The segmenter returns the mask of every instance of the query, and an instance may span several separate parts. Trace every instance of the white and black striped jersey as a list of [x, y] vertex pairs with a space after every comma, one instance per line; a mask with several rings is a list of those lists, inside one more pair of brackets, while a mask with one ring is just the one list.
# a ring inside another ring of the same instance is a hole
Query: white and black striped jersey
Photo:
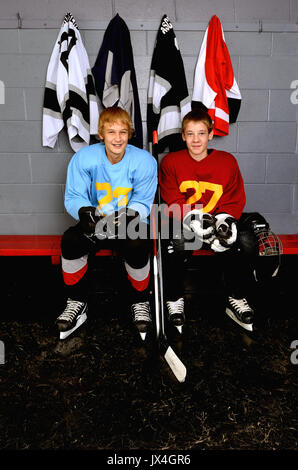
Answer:
[[148, 92], [147, 105], [147, 118], [148, 140], [150, 144], [153, 140], [153, 132], [157, 130], [158, 138], [158, 152], [163, 152], [166, 147], [169, 147], [170, 151], [175, 151], [185, 147], [181, 137], [181, 125], [184, 115], [191, 110], [191, 104], [187, 86], [184, 67], [176, 36], [174, 32], [173, 27], [167, 15], [164, 15], [158, 31], [151, 64]]
[[75, 151], [90, 143], [90, 135], [97, 135], [99, 113], [98, 102], [95, 92], [94, 83], [90, 68], [88, 56], [76, 23], [72, 15], [68, 13], [65, 17], [53, 49], [48, 66], [46, 80], [43, 109], [43, 130], [42, 141], [44, 146], [54, 147], [60, 131], [66, 126], [71, 147]]

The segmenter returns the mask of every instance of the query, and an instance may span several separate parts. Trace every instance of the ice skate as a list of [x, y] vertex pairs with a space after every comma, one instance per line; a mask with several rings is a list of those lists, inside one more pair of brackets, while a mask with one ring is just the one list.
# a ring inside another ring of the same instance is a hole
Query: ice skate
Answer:
[[83, 302], [70, 299], [68, 299], [66, 307], [62, 314], [56, 319], [56, 324], [60, 333], [60, 339], [64, 339], [74, 332], [74, 331], [86, 321], [87, 317], [87, 304]]
[[251, 331], [253, 330], [253, 321], [254, 311], [249, 305], [245, 298], [237, 299], [229, 296], [227, 301], [226, 312], [228, 316], [245, 329]]
[[142, 339], [143, 340], [145, 340], [148, 329], [151, 325], [152, 321], [150, 310], [150, 306], [149, 301], [144, 301], [146, 302], [139, 302], [132, 305], [131, 308], [133, 316], [133, 322], [136, 326], [139, 332]]
[[168, 311], [168, 318], [172, 325], [173, 325], [178, 329], [179, 333], [182, 333], [182, 327], [184, 323], [185, 319], [184, 310], [184, 298], [182, 297], [175, 301], [167, 301], [166, 303]]

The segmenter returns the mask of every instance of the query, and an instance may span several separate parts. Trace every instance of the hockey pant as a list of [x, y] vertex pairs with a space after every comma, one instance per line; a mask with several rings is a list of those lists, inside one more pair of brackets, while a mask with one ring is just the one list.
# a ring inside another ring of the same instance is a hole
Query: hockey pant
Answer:
[[[253, 273], [257, 262], [258, 254], [258, 246], [256, 238], [252, 231], [242, 230], [238, 226], [237, 240], [230, 249], [220, 253], [216, 253], [219, 261], [219, 268], [223, 274], [226, 293], [235, 298], [245, 298], [250, 291], [255, 281]], [[192, 255], [193, 251], [184, 249], [186, 242], [182, 235], [180, 239], [170, 238], [162, 241], [163, 249], [163, 271], [165, 282], [164, 291], [167, 300], [176, 300], [184, 295], [184, 290], [185, 268]], [[210, 249], [210, 245], [203, 244], [202, 249]], [[204, 271], [199, 276], [205, 276]], [[213, 275], [208, 272], [208, 277]], [[212, 283], [212, 277], [209, 282]]]
[[118, 255], [122, 257], [127, 274], [131, 291], [130, 295], [132, 303], [148, 300], [148, 287], [150, 276], [150, 259], [151, 243], [150, 239], [138, 239], [134, 240], [128, 239], [100, 240], [94, 236], [91, 239], [83, 234], [79, 224], [69, 228], [63, 235], [61, 243], [61, 249], [62, 271], [66, 294], [68, 298], [75, 300], [87, 301], [89, 283], [88, 280], [88, 258], [89, 254], [94, 254], [102, 249], [115, 249]]

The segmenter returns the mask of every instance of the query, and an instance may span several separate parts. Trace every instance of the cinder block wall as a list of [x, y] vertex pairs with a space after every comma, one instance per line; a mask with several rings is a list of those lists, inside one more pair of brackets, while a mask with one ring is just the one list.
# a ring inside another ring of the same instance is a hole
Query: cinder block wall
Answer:
[[298, 79], [298, 0], [292, 0], [199, 0], [160, 0], [156, 1], [134, 0], [53, 0], [49, 2], [45, 0], [0, 0], [0, 234], [61, 234], [74, 220], [65, 213], [63, 198], [67, 165], [72, 155], [65, 133], [60, 133], [55, 149], [42, 147], [41, 138], [42, 105], [46, 72], [50, 55], [64, 16], [68, 10], [73, 14], [80, 28], [92, 67], [94, 63], [106, 28], [111, 18], [118, 12], [130, 28], [145, 131], [146, 127], [146, 99], [149, 71], [156, 32], [163, 14], [167, 13], [174, 27], [184, 62], [190, 94], [192, 93], [194, 71], [204, 32], [212, 15], [216, 14], [222, 22], [236, 77], [243, 97], [241, 110], [236, 124], [231, 125], [229, 136], [214, 139], [214, 147], [229, 151], [237, 157], [245, 181], [247, 196], [246, 211], [259, 211], [266, 216], [277, 233], [298, 233], [298, 145], [297, 141]]

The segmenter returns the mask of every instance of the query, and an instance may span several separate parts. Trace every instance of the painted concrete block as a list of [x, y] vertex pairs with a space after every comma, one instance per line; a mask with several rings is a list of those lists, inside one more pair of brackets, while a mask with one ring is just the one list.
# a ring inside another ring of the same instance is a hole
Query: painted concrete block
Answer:
[[266, 154], [236, 154], [235, 156], [237, 160], [243, 179], [245, 183], [265, 183], [266, 163]]
[[263, 57], [244, 56], [240, 57], [239, 76], [239, 83], [240, 88], [257, 89], [289, 89], [292, 81], [297, 79], [298, 59], [292, 56], [285, 57], [281, 56]]
[[[0, 54], [3, 53], [9, 53], [11, 54], [20, 52], [19, 47], [19, 35], [17, 30], [9, 29], [3, 29], [1, 30], [0, 31]], [[1, 17], [2, 15], [2, 5], [1, 7]]]
[[6, 86], [5, 89], [5, 94], [4, 103], [0, 104], [0, 121], [4, 121], [25, 120], [25, 103], [23, 89], [21, 88], [10, 88]]
[[234, 32], [229, 31], [224, 33], [226, 42], [230, 55], [237, 55], [242, 56], [246, 55], [255, 56], [270, 56], [271, 53], [272, 41], [271, 33], [266, 33], [258, 34], [255, 32], [245, 32], [239, 31]]
[[33, 154], [30, 158], [32, 173], [32, 184], [46, 184], [50, 183], [57, 184], [64, 184], [66, 180], [66, 176], [68, 164], [72, 154], [55, 154], [51, 155], [45, 154]]
[[6, 87], [35, 87], [44, 86], [46, 77], [46, 73], [50, 57], [49, 54], [0, 54], [0, 60], [1, 80], [5, 83]]
[[[270, 90], [269, 113], [269, 121], [298, 121], [298, 104], [293, 104], [291, 100], [292, 95], [293, 91], [294, 90], [290, 89], [286, 90]], [[297, 75], [298, 77], [298, 70]]]
[[46, 29], [42, 30], [38, 29], [20, 29], [19, 36], [20, 52], [26, 54], [51, 54], [53, 49], [60, 29], [60, 25], [57, 25], [57, 29]]
[[239, 122], [250, 121], [256, 122], [259, 121], [267, 121], [268, 114], [269, 94], [269, 90], [253, 90], [241, 89], [240, 91], [242, 98], [241, 105], [237, 121]]
[[267, 157], [267, 166], [266, 181], [269, 183], [294, 183], [298, 184], [298, 155], [271, 155]]
[[282, 33], [277, 32], [273, 33], [273, 44], [272, 51], [273, 55], [278, 55], [276, 54], [285, 55], [292, 55], [297, 56], [298, 54], [298, 44], [297, 33], [288, 33], [284, 32]]
[[262, 213], [268, 212], [277, 213], [286, 213], [291, 211], [292, 199], [292, 186], [285, 184], [245, 184], [245, 188], [247, 200], [245, 208], [246, 211], [258, 211]]
[[71, 12], [80, 28], [80, 20], [104, 21], [112, 18], [113, 13], [111, 0], [100, 0], [100, 2], [97, 0], [84, 0], [84, 2], [77, 0], [66, 1], [56, 0], [52, 0], [46, 4], [46, 18], [51, 20], [55, 19], [59, 25], [63, 22], [64, 17], [67, 12]]
[[58, 149], [51, 149], [48, 147], [42, 147], [42, 143], [41, 132], [42, 132], [41, 123], [36, 121], [2, 121], [0, 128], [0, 143], [1, 141], [0, 149], [2, 153], [8, 152], [9, 153], [16, 153], [49, 152], [55, 153]]
[[24, 183], [31, 184], [31, 175], [29, 158], [29, 154], [0, 154], [0, 183], [11, 184]]
[[161, 0], [157, 2], [153, 0], [139, 0], [136, 2], [133, 0], [115, 0], [115, 9], [119, 14], [125, 21], [140, 20], [157, 20], [161, 21], [164, 14], [167, 14], [172, 22], [175, 20], [175, 6], [173, 0]]
[[15, 185], [7, 184], [0, 184], [0, 213], [37, 213], [39, 212], [44, 213], [63, 212], [63, 200], [61, 186], [57, 185], [35, 185], [13, 184]]
[[209, 22], [212, 16], [215, 14], [220, 18], [221, 22], [230, 22], [234, 20], [234, 4], [233, 0], [211, 0], [207, 2], [199, 2], [195, 0], [189, 0], [186, 2], [176, 2], [177, 20], [181, 22], [187, 21], [196, 22], [194, 21], [203, 22]]
[[282, 122], [255, 123], [251, 122], [241, 123], [238, 124], [239, 128], [239, 146], [238, 150], [245, 153], [262, 153], [266, 152], [279, 153], [295, 153], [297, 132], [296, 123], [286, 122], [288, 123]]
[[246, 22], [246, 23], [258, 21], [260, 19], [271, 23], [278, 22], [283, 22], [288, 23], [290, 16], [290, 0], [285, 0], [283, 3], [278, 0], [251, 0], [249, 3], [245, 0], [235, 0], [236, 20], [240, 22]]

